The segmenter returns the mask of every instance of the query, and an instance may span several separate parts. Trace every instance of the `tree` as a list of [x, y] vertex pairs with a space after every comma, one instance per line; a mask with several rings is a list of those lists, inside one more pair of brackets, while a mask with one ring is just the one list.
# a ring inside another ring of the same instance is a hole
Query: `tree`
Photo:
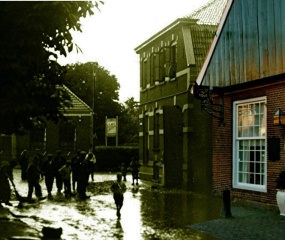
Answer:
[[119, 140], [121, 144], [133, 145], [137, 145], [139, 141], [139, 113], [138, 102], [135, 101], [133, 97], [132, 97], [125, 101], [125, 107], [122, 113], [120, 118], [119, 131], [120, 136]]
[[120, 85], [117, 80], [115, 76], [110, 74], [110, 72], [102, 67], [98, 63], [92, 62], [86, 63], [79, 63], [67, 65], [66, 82], [67, 87], [92, 108], [94, 112], [94, 130], [96, 134], [97, 138], [96, 145], [103, 145], [105, 142], [105, 117], [114, 118], [121, 115], [123, 107], [118, 101], [119, 99], [119, 91]]
[[57, 121], [62, 114], [60, 110], [71, 106], [70, 100], [67, 94], [63, 89], [57, 86], [64, 84], [64, 80], [65, 68], [57, 63], [57, 59], [60, 54], [66, 56], [75, 47], [70, 30], [81, 31], [80, 18], [94, 14], [93, 9], [98, 6], [98, 2], [68, 2], [64, 1], [44, 2], [36, 2], [11, 1], [7, 2], [0, 2], [0, 29], [2, 33], [0, 41], [0, 133], [16, 133], [22, 130], [28, 130], [39, 124], [43, 123], [47, 119]]
[[[67, 65], [66, 82], [67, 86], [80, 98], [92, 108], [94, 112], [94, 128], [97, 138], [96, 145], [105, 145], [105, 117], [112, 118], [116, 118], [118, 115], [119, 121], [119, 145], [129, 144], [138, 145], [139, 120], [138, 111], [138, 106], [133, 97], [128, 99], [124, 105], [118, 102], [120, 85], [117, 80], [117, 78], [108, 71], [95, 62], [90, 62], [86, 63], [79, 63]], [[107, 142], [112, 142], [111, 139]]]

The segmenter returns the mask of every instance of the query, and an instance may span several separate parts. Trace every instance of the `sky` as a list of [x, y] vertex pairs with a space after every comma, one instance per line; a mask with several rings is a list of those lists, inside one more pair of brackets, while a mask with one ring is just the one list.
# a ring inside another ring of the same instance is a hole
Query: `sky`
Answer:
[[133, 96], [136, 101], [139, 101], [139, 55], [135, 53], [135, 48], [178, 18], [180, 18], [191, 13], [209, 1], [210, 0], [104, 0], [104, 5], [100, 5], [100, 10], [95, 10], [95, 15], [81, 19], [82, 28], [82, 32], [72, 33], [74, 42], [81, 48], [82, 53], [71, 52], [66, 58], [62, 57], [59, 58], [59, 63], [64, 64], [94, 62], [98, 62], [99, 65], [109, 71], [111, 75], [115, 75], [120, 84], [119, 101], [123, 103]]

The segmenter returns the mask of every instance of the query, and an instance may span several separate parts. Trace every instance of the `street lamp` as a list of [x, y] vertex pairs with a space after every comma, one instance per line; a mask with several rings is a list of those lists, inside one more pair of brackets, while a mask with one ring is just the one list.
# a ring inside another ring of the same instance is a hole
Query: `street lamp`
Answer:
[[280, 108], [278, 108], [273, 117], [273, 125], [278, 126], [280, 126], [285, 125], [285, 115]]

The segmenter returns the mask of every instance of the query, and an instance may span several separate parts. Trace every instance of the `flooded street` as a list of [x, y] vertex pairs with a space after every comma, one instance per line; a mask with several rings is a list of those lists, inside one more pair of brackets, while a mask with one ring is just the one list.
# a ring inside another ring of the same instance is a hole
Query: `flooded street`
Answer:
[[[51, 200], [47, 199], [37, 203], [29, 204], [25, 203], [20, 209], [14, 201], [14, 206], [10, 208], [11, 212], [20, 217], [21, 220], [40, 231], [42, 230], [43, 226], [60, 227], [63, 229], [62, 238], [67, 240], [72, 239], [127, 239], [195, 239], [216, 239], [216, 238], [197, 232], [187, 227], [187, 225], [219, 218], [222, 205], [221, 199], [213, 198], [177, 190], [160, 190], [151, 188], [152, 183], [140, 181], [139, 188], [131, 186], [131, 176], [127, 175], [127, 191], [125, 195], [124, 205], [121, 211], [122, 215], [121, 219], [117, 219], [114, 201], [110, 188], [112, 180], [115, 180], [115, 174], [95, 174], [95, 182], [90, 181], [88, 188], [87, 195], [91, 196], [89, 200], [80, 200], [76, 197], [69, 199], [65, 199], [63, 194], [57, 196], [55, 184], [53, 190], [54, 199]], [[20, 180], [20, 171], [15, 168], [14, 173], [15, 182], [20, 195], [26, 196], [28, 188], [27, 183]], [[43, 191], [43, 195], [47, 194], [44, 181], [40, 181]]]

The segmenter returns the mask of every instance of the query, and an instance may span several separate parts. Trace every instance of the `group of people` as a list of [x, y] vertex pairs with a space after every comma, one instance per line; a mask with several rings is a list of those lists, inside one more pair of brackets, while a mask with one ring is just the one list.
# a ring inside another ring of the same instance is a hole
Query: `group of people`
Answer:
[[57, 191], [60, 194], [63, 189], [66, 198], [69, 198], [75, 195], [76, 189], [79, 198], [84, 199], [89, 198], [86, 194], [86, 189], [88, 184], [89, 176], [94, 180], [93, 174], [96, 161], [95, 155], [91, 152], [86, 153], [85, 151], [77, 151], [76, 155], [69, 159], [69, 153], [66, 158], [59, 149], [55, 154], [56, 155], [49, 154], [45, 157], [38, 149], [30, 163], [29, 158], [28, 151], [24, 150], [21, 154], [19, 159], [19, 163], [21, 167], [21, 177], [23, 181], [27, 180], [28, 184], [28, 199], [32, 199], [33, 190], [35, 190], [35, 194], [40, 200], [42, 197], [41, 187], [39, 182], [41, 178], [44, 178], [48, 194], [48, 198], [53, 198], [52, 193], [53, 186], [55, 180]]
[[[70, 159], [68, 154], [66, 159], [60, 150], [57, 151], [54, 156], [51, 154], [42, 154], [40, 150], [37, 149], [32, 159], [30, 161], [28, 151], [24, 150], [21, 154], [19, 160], [19, 164], [21, 168], [21, 179], [28, 182], [28, 190], [27, 201], [32, 201], [32, 195], [35, 189], [35, 195], [39, 200], [44, 199], [39, 179], [44, 178], [46, 187], [48, 194], [48, 198], [53, 198], [52, 193], [53, 186], [55, 180], [58, 194], [63, 190], [64, 190], [65, 197], [69, 198], [75, 195], [76, 191], [79, 198], [84, 199], [89, 198], [86, 194], [86, 189], [88, 185], [89, 177], [94, 181], [94, 168], [96, 161], [95, 155], [91, 152], [79, 151]], [[118, 219], [121, 215], [120, 211], [123, 205], [124, 198], [124, 194], [126, 191], [126, 185], [122, 180], [126, 181], [126, 175], [129, 170], [132, 174], [132, 185], [138, 185], [138, 176], [140, 165], [138, 161], [133, 158], [130, 164], [130, 168], [126, 168], [123, 163], [121, 167], [121, 172], [117, 173], [117, 178], [111, 186], [111, 189], [115, 203]], [[13, 177], [13, 169], [18, 163], [14, 161], [6, 162], [0, 161], [0, 180], [1, 184], [0, 191], [0, 202], [10, 205], [9, 201], [11, 189], [10, 188], [9, 179], [14, 186]]]

